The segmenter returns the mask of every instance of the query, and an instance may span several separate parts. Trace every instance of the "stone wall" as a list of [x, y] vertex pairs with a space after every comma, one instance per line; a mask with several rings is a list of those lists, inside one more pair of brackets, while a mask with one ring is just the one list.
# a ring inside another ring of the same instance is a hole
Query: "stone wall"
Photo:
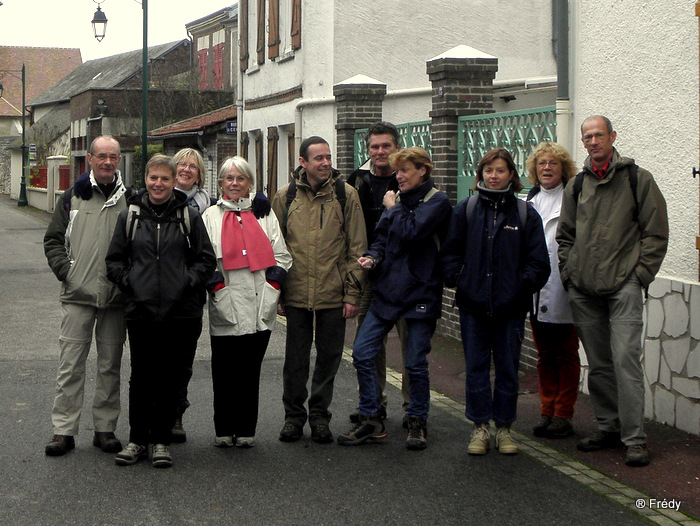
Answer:
[[10, 194], [11, 185], [11, 158], [9, 146], [18, 138], [14, 137], [0, 137], [0, 193]]

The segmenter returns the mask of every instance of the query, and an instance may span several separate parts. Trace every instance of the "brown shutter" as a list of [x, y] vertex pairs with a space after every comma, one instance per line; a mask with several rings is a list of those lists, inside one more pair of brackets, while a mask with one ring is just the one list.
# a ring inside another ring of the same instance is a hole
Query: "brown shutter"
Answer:
[[239, 23], [240, 50], [240, 67], [241, 71], [246, 71], [248, 66], [249, 53], [248, 38], [248, 0], [239, 0], [239, 15], [238, 19]]
[[248, 159], [249, 137], [248, 133], [244, 131], [241, 135], [241, 139], [240, 156], [247, 160]]
[[265, 191], [264, 185], [263, 174], [263, 139], [261, 130], [255, 130], [255, 142], [254, 146], [256, 159], [255, 160], [257, 178], [256, 185], [256, 190], [263, 192]]
[[257, 49], [256, 47], [257, 55], [257, 60], [258, 64], [263, 64], [265, 61], [265, 29], [266, 25], [265, 10], [265, 0], [257, 0]]
[[280, 35], [279, 34], [279, 0], [269, 0], [269, 15], [268, 57], [271, 59], [277, 58], [279, 54]]
[[267, 130], [268, 145], [267, 166], [267, 179], [268, 183], [267, 190], [267, 196], [271, 201], [277, 189], [278, 150], [279, 136], [277, 127], [268, 127]]
[[292, 0], [292, 20], [291, 29], [292, 45], [292, 49], [299, 49], [301, 46], [301, 0]]

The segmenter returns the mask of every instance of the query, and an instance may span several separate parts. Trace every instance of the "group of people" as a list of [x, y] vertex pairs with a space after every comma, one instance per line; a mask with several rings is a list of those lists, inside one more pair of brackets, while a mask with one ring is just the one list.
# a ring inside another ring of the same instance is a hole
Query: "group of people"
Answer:
[[[473, 455], [487, 454], [491, 443], [490, 421], [495, 423], [495, 449], [509, 456], [519, 451], [510, 431], [517, 414], [519, 360], [528, 311], [537, 350], [541, 421], [533, 430], [535, 436], [559, 438], [573, 434], [572, 417], [579, 386], [579, 336], [589, 361], [589, 388], [598, 423], [598, 431], [577, 445], [584, 452], [625, 445], [627, 465], [640, 466], [650, 463], [643, 427], [644, 390], [641, 363], [642, 295], [659, 269], [667, 248], [668, 226], [665, 202], [651, 175], [613, 149], [616, 134], [607, 118], [593, 115], [582, 123], [582, 141], [589, 155], [578, 175], [568, 151], [554, 142], [540, 143], [526, 162], [533, 188], [525, 201], [517, 197], [523, 187], [512, 156], [503, 147], [488, 151], [478, 164], [474, 195], [452, 207], [446, 194], [435, 186], [429, 154], [419, 147], [400, 148], [399, 132], [391, 123], [379, 122], [368, 129], [365, 139], [369, 161], [344, 181], [333, 167], [329, 143], [318, 135], [301, 142], [298, 169], [271, 202], [256, 188], [252, 168], [241, 156], [224, 160], [218, 175], [220, 199], [212, 200], [203, 189], [204, 163], [198, 151], [186, 148], [172, 158], [156, 154], [146, 166], [146, 188], [135, 194], [125, 187], [118, 171], [120, 145], [110, 136], [94, 140], [87, 158], [91, 169], [60, 199], [44, 241], [49, 264], [61, 283], [62, 319], [57, 393], [52, 414], [54, 434], [45, 454], [62, 455], [73, 448], [82, 406], [86, 359], [95, 327], [98, 378], [93, 406], [94, 445], [116, 455], [115, 463], [127, 466], [147, 457], [150, 443], [153, 467], [172, 466], [169, 443], [187, 440], [182, 421], [204, 307], [208, 303], [214, 405], [215, 447], [254, 446], [261, 366], [277, 315], [287, 316], [283, 387], [284, 424], [278, 438], [284, 442], [298, 441], [308, 420], [314, 443], [333, 443], [330, 406], [345, 339], [346, 320], [358, 317], [352, 356], [360, 389], [357, 410], [349, 415], [353, 427], [335, 440], [347, 447], [386, 439], [386, 337], [396, 326], [403, 355], [403, 422], [408, 450], [423, 450], [427, 445], [430, 386], [427, 355], [442, 310], [443, 286], [455, 287], [466, 366], [466, 417], [475, 425], [466, 450]], [[125, 448], [114, 435], [119, 410], [119, 369], [126, 332], [130, 342], [129, 441]], [[311, 374], [311, 347], [315, 342], [316, 360]], [[496, 373], [493, 387], [490, 378], [492, 361]]]

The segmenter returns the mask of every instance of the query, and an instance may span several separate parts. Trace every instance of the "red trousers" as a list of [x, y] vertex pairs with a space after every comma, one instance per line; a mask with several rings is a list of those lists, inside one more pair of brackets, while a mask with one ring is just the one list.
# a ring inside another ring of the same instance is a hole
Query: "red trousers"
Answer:
[[571, 418], [577, 397], [580, 374], [580, 361], [578, 351], [579, 345], [577, 333], [573, 324], [564, 324], [544, 323], [531, 318], [531, 323], [534, 341], [538, 354], [537, 367], [541, 405], [540, 414], [565, 418]]

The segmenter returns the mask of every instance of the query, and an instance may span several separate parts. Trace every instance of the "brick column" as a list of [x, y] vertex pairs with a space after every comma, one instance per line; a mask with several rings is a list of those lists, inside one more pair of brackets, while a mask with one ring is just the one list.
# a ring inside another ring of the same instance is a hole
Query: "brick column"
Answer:
[[335, 85], [333, 90], [336, 101], [337, 118], [336, 127], [336, 152], [334, 167], [340, 171], [346, 179], [354, 169], [354, 134], [356, 129], [363, 129], [378, 121], [382, 120], [382, 105], [387, 89], [385, 84], [365, 76], [358, 75]]
[[432, 160], [434, 164], [433, 175], [438, 186], [447, 193], [453, 204], [456, 203], [457, 193], [458, 147], [458, 116], [493, 113], [493, 81], [498, 68], [498, 59], [468, 46], [460, 45], [439, 56], [427, 61], [427, 73], [432, 85], [431, 135]]

